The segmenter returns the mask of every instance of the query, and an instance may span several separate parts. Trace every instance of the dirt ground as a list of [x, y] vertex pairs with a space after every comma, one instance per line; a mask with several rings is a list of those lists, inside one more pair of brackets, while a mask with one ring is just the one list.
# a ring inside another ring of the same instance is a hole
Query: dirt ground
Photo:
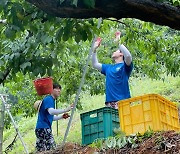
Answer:
[[83, 146], [73, 143], [67, 143], [63, 146], [65, 147], [57, 147], [57, 149], [53, 151], [44, 152], [41, 154], [180, 154], [180, 133], [177, 133], [173, 131], [167, 131], [163, 132], [158, 132], [154, 134], [151, 138], [146, 139], [139, 143], [138, 142], [138, 147], [133, 149], [131, 148], [127, 144], [124, 148], [118, 149], [112, 149], [100, 150], [87, 146]]

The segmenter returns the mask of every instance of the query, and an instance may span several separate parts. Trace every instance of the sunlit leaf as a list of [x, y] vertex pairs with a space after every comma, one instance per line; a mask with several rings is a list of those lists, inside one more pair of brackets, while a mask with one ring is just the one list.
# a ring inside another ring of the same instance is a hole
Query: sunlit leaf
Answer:
[[29, 66], [31, 66], [31, 63], [30, 62], [26, 62], [22, 64], [21, 63], [20, 68], [24, 69]]

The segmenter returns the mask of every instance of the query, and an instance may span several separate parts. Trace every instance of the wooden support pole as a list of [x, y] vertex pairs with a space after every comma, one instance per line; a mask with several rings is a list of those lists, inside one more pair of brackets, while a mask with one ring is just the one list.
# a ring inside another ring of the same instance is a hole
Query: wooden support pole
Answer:
[[0, 98], [2, 102], [2, 103], [4, 106], [4, 107], [6, 110], [13, 124], [15, 130], [18, 135], [21, 142], [24, 148], [25, 153], [28, 154], [28, 151], [24, 142], [23, 141], [22, 137], [16, 124], [9, 110], [6, 106], [7, 104], [6, 103], [6, 99], [8, 95], [6, 95], [0, 94]]
[[3, 135], [4, 123], [4, 119], [5, 107], [3, 103], [1, 101], [0, 103], [0, 154], [2, 154], [3, 148]]

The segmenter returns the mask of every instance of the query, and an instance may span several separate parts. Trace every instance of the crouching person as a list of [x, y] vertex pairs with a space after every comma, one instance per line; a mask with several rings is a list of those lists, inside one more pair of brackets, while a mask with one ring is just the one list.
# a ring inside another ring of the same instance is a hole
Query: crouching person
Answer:
[[[69, 117], [68, 113], [73, 107], [73, 105], [72, 105], [65, 109], [55, 109], [55, 101], [60, 95], [61, 90], [61, 86], [58, 84], [53, 84], [53, 89], [52, 93], [44, 98], [41, 105], [39, 105], [38, 119], [37, 120], [35, 132], [36, 138], [36, 151], [38, 152], [50, 150], [55, 148], [56, 146], [53, 135], [52, 134], [52, 130], [51, 125], [52, 127], [52, 121], [56, 121], [61, 119], [65, 119]], [[59, 115], [60, 114], [62, 115]]]

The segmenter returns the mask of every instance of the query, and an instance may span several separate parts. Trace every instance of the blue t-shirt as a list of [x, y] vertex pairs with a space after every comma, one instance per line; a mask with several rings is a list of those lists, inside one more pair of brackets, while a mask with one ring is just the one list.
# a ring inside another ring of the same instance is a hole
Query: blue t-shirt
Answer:
[[106, 77], [106, 102], [113, 102], [125, 99], [130, 98], [130, 93], [128, 80], [133, 68], [133, 66], [132, 62], [130, 66], [125, 65], [127, 64], [123, 62], [124, 63], [112, 64], [102, 64], [102, 69], [101, 73], [105, 75]]
[[36, 127], [36, 129], [41, 128], [49, 128], [51, 129], [53, 119], [53, 115], [50, 115], [47, 109], [50, 108], [55, 108], [55, 102], [54, 98], [50, 95], [49, 95], [44, 98], [39, 111], [38, 116]]

